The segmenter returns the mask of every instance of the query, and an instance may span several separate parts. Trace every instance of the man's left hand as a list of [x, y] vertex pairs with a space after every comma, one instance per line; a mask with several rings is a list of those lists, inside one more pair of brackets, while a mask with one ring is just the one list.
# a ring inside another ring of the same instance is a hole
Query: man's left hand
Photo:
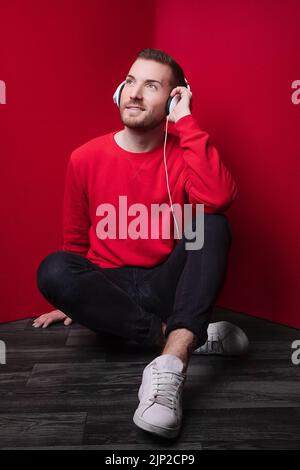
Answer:
[[187, 88], [183, 86], [179, 86], [179, 87], [174, 88], [170, 94], [171, 98], [177, 94], [181, 97], [179, 101], [173, 110], [169, 115], [169, 122], [173, 122], [174, 123], [180, 119], [180, 118], [185, 116], [191, 114], [191, 106], [192, 92], [187, 89]]

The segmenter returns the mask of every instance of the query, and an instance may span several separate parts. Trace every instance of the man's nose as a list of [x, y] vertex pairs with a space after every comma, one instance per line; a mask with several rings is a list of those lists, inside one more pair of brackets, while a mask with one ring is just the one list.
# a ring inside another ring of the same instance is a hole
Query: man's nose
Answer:
[[131, 99], [142, 99], [142, 88], [141, 86], [136, 84], [132, 88], [131, 86], [130, 95]]

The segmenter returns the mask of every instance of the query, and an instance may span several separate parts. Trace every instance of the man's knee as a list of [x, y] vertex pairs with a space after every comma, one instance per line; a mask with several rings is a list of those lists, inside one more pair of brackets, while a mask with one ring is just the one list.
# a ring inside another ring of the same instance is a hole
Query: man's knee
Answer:
[[52, 253], [51, 253], [44, 258], [38, 267], [36, 275], [37, 275], [37, 284], [38, 288], [41, 292], [51, 287], [56, 285], [62, 281], [64, 277], [65, 277], [68, 259], [68, 253], [63, 251], [57, 251]]
[[[231, 245], [232, 239], [232, 232], [227, 217], [223, 214], [204, 214], [204, 217], [200, 218], [193, 218], [192, 223], [192, 230], [196, 237], [189, 240], [190, 245], [189, 249], [185, 248], [188, 252], [192, 252], [201, 254], [202, 251], [212, 250], [216, 252], [228, 251]], [[188, 241], [185, 237], [184, 242]]]
[[211, 240], [215, 240], [219, 243], [222, 242], [226, 244], [230, 244], [232, 240], [232, 235], [231, 228], [229, 222], [227, 218], [224, 214], [204, 214], [204, 242], [209, 239]]

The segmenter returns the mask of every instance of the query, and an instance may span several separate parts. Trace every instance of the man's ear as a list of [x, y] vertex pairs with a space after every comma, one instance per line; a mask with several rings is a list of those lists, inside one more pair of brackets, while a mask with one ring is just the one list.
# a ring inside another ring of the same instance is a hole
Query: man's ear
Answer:
[[168, 95], [169, 97], [171, 93], [174, 88], [176, 88], [176, 85], [172, 83], [171, 82], [169, 89], [169, 95]]

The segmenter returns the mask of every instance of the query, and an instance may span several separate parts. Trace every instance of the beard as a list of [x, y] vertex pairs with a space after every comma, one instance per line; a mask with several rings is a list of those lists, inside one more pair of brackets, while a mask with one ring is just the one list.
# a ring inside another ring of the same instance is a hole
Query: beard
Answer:
[[131, 129], [142, 129], [146, 130], [153, 129], [160, 126], [162, 122], [163, 118], [156, 117], [151, 114], [145, 110], [140, 112], [138, 115], [130, 115], [127, 109], [123, 109], [120, 113], [121, 120], [125, 126]]

